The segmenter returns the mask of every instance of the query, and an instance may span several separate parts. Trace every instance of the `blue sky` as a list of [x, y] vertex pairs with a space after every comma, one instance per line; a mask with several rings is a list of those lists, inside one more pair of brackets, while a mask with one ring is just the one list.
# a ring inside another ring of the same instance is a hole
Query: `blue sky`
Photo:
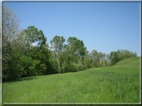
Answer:
[[126, 49], [135, 52], [139, 55], [141, 54], [140, 51], [140, 3], [138, 2], [5, 2], [3, 3], [8, 4], [9, 7], [16, 12], [19, 17], [21, 21], [19, 26], [23, 29], [27, 28], [29, 26], [33, 25], [44, 32], [44, 33], [47, 38], [47, 42], [49, 43], [52, 38], [56, 35], [64, 36], [67, 41], [67, 37], [73, 36], [77, 37], [79, 39], [84, 41], [85, 46], [86, 46], [88, 51], [96, 50], [100, 52], [107, 53], [107, 54], [111, 52], [111, 51], [115, 51], [119, 49]]

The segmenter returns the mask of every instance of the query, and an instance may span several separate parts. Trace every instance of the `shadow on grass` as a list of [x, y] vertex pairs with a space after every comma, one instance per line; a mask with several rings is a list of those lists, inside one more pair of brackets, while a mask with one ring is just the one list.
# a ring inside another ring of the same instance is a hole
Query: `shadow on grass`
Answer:
[[37, 79], [37, 77], [23, 77], [25, 78], [20, 78], [15, 80], [9, 81], [6, 82], [12, 82], [23, 81], [27, 81]]
[[26, 81], [30, 80], [37, 79], [37, 77], [24, 77], [26, 78], [21, 78], [16, 81]]

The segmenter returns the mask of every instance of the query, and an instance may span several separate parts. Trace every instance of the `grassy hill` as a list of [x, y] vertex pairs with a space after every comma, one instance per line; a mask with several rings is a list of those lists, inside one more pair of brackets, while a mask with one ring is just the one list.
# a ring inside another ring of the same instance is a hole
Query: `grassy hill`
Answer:
[[139, 103], [140, 101], [140, 58], [131, 58], [120, 61], [116, 65], [109, 67], [98, 68], [94, 68], [78, 72], [61, 74], [38, 76], [23, 78], [18, 81], [12, 82], [7, 82], [3, 84], [3, 103]]

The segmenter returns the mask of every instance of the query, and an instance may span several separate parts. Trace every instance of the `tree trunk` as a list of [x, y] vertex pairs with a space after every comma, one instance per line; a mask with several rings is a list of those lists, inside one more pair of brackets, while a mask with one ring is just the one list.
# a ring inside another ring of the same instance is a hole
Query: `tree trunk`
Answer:
[[60, 65], [60, 63], [58, 57], [56, 53], [56, 50], [55, 52], [55, 56], [58, 64], [58, 68], [59, 72], [61, 72]]

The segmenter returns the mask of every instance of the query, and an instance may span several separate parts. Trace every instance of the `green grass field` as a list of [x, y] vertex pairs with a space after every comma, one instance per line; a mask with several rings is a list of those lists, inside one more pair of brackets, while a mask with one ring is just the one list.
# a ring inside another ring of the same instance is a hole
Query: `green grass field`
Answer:
[[121, 61], [116, 64], [116, 65], [109, 67], [98, 68], [94, 68], [78, 72], [69, 73], [61, 74], [48, 75], [42, 76], [38, 76], [23, 78], [22, 79], [18, 81], [10, 82], [3, 83], [3, 103], [140, 103], [140, 82], [141, 78], [140, 73], [140, 58], [130, 58]]

